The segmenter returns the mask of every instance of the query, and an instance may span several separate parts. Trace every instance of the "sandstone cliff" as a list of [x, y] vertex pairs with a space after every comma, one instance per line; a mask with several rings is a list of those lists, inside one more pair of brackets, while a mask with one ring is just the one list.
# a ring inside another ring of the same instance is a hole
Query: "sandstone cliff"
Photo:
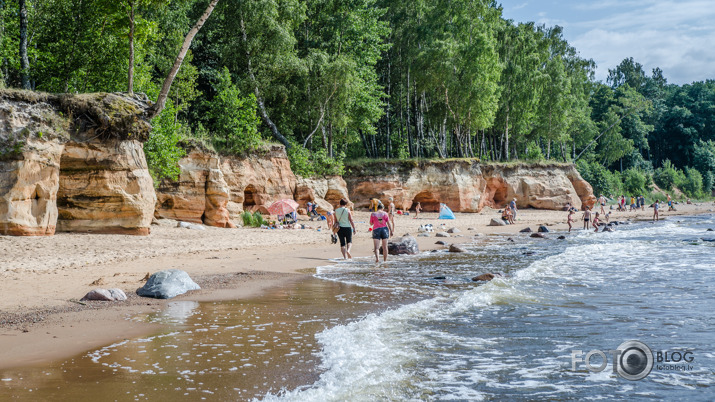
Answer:
[[569, 203], [579, 209], [584, 205], [592, 206], [595, 200], [591, 186], [581, 178], [573, 165], [559, 164], [488, 164], [466, 160], [449, 160], [432, 162], [375, 162], [359, 166], [348, 166], [348, 172], [345, 176], [350, 194], [356, 207], [367, 207], [371, 198], [380, 198], [384, 204], [392, 196], [397, 207], [403, 209], [412, 209], [418, 201], [425, 211], [437, 211], [440, 203], [446, 203], [453, 211], [468, 212], [477, 212], [486, 206], [500, 209], [515, 197], [519, 208], [560, 209]]
[[295, 199], [303, 208], [308, 201], [318, 203], [322, 210], [332, 210], [338, 203], [341, 198], [347, 198], [347, 190], [345, 182], [339, 177], [307, 179], [296, 177], [291, 170], [289, 161], [283, 147], [275, 145], [270, 145], [246, 157], [226, 156], [218, 154], [196, 143], [188, 143], [184, 145], [188, 154], [179, 161], [181, 172], [177, 181], [163, 180], [157, 189], [156, 216], [222, 227], [234, 227], [233, 221], [240, 221], [240, 214], [244, 211], [267, 213], [267, 208], [275, 201], [282, 199]]
[[2, 90], [0, 94], [0, 234], [19, 235], [50, 235], [57, 231], [138, 234], [148, 234], [155, 199], [155, 195], [140, 141], [146, 140], [151, 127], [142, 117], [147, 107], [145, 100], [113, 94], [56, 95], [24, 91]]

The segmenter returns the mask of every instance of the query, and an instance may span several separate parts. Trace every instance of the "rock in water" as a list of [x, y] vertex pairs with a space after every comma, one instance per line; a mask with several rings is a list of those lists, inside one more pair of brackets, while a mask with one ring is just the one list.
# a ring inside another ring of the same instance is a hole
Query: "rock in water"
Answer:
[[492, 218], [488, 226], [505, 226], [506, 224], [506, 222], [500, 219]]
[[541, 233], [548, 233], [549, 231], [547, 227], [543, 225], [540, 225], [538, 229], [538, 232]]
[[530, 237], [535, 238], [546, 238], [546, 236], [542, 233], [532, 233]]
[[521, 232], [519, 233], [531, 233], [532, 231], [532, 229], [528, 227], [519, 231]]
[[438, 232], [434, 235], [437, 237], [450, 237], [450, 235], [448, 233], [444, 232]]
[[498, 273], [486, 273], [472, 278], [472, 281], [490, 281], [496, 277], [501, 277], [502, 275]]
[[606, 226], [608, 227], [603, 228], [602, 232], [612, 232], [615, 230], [611, 227]]
[[566, 239], [566, 236], [562, 235], [558, 237], [559, 240], [563, 240]]
[[444, 241], [440, 240], [438, 241], [436, 241], [435, 244], [441, 245], [445, 246], [449, 244], [448, 243]]
[[185, 271], [175, 269], [171, 269], [158, 272], [152, 275], [144, 286], [138, 289], [137, 294], [144, 297], [150, 297], [164, 299], [172, 298], [185, 293], [190, 290], [198, 290], [200, 288], [189, 276]]
[[448, 229], [447, 232], [448, 233], [452, 234], [456, 233], [460, 233], [461, 231], [461, 230], [455, 227]]
[[413, 254], [419, 254], [419, 248], [416, 239], [410, 235], [406, 235], [389, 242], [388, 243], [388, 255]]
[[448, 251], [451, 252], [456, 252], [463, 253], [467, 251], [467, 250], [458, 246], [451, 244]]

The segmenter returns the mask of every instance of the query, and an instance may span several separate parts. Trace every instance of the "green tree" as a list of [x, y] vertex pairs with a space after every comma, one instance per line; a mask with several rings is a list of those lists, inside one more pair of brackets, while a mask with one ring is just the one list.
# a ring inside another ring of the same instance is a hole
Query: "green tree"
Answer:
[[256, 100], [253, 94], [244, 97], [232, 80], [228, 69], [224, 68], [218, 77], [215, 86], [216, 95], [211, 102], [210, 117], [213, 122], [212, 131], [216, 148], [224, 152], [236, 154], [242, 154], [248, 151], [256, 149], [261, 143], [261, 138], [257, 128], [259, 123]]

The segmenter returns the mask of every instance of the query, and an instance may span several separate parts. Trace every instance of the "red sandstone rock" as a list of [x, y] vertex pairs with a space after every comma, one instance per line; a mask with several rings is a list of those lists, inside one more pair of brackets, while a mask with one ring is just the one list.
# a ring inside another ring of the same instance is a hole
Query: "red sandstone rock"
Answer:
[[352, 169], [353, 173], [346, 177], [350, 194], [357, 207], [368, 207], [371, 198], [379, 198], [386, 206], [392, 196], [398, 209], [413, 209], [417, 202], [421, 203], [423, 211], [438, 211], [439, 203], [445, 203], [455, 212], [478, 212], [485, 206], [496, 208], [504, 207], [511, 199], [516, 198], [518, 207], [560, 210], [568, 203], [577, 208], [581, 208], [581, 204], [595, 200], [590, 187], [580, 176], [573, 165], [484, 164], [474, 161], [448, 161], [444, 162], [422, 162], [410, 167], [400, 163], [374, 163]]

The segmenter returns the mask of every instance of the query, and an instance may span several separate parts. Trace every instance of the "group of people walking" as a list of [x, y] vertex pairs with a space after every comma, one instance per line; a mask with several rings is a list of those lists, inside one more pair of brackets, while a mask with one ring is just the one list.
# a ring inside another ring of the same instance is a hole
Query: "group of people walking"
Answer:
[[[387, 212], [384, 211], [384, 206], [381, 202], [377, 203], [371, 204], [371, 213], [369, 222], [372, 227], [372, 236], [374, 247], [375, 262], [379, 262], [379, 254], [378, 250], [382, 248], [383, 256], [383, 260], [387, 262], [388, 250], [387, 240], [394, 235], [394, 229], [395, 205], [391, 197]], [[351, 250], [352, 246], [352, 235], [357, 232], [352, 213], [347, 207], [348, 202], [342, 198], [339, 203], [340, 207], [336, 209], [334, 213], [328, 213], [328, 227], [334, 230], [339, 241], [343, 258], [348, 259], [352, 258]]]

